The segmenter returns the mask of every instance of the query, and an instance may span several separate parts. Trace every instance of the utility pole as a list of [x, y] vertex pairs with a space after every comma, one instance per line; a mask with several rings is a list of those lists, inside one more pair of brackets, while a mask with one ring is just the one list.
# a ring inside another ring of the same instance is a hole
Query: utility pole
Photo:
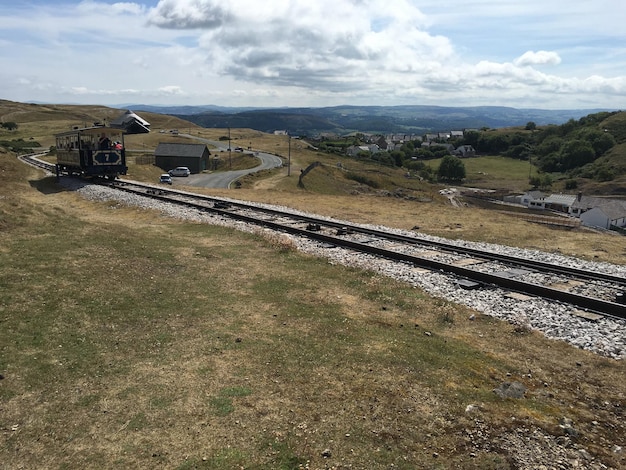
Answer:
[[291, 172], [291, 138], [289, 134], [290, 133], [287, 133], [288, 139], [288, 176], [290, 176]]
[[529, 175], [528, 177], [530, 182], [532, 167], [532, 155], [534, 151], [535, 147], [535, 139], [534, 135], [535, 133], [534, 128], [531, 132], [532, 144], [529, 149], [529, 155], [528, 153], [529, 163]]
[[230, 127], [228, 127], [228, 143], [229, 161], [229, 169], [232, 169], [232, 163], [231, 144], [231, 138]]

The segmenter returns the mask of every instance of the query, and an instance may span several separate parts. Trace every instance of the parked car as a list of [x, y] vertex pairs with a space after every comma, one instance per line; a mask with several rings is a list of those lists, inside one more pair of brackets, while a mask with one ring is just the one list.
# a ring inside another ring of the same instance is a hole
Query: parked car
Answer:
[[168, 174], [162, 174], [160, 177], [159, 182], [165, 184], [172, 184], [172, 179], [170, 175]]
[[190, 175], [191, 173], [188, 167], [177, 167], [174, 169], [169, 171], [170, 176], [182, 176], [186, 177]]

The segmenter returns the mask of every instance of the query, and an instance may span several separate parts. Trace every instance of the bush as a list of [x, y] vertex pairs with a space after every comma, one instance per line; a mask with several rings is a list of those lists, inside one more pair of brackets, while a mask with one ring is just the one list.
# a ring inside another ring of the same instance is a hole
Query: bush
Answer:
[[14, 152], [26, 153], [31, 152], [33, 147], [40, 147], [40, 144], [38, 142], [34, 141], [27, 142], [20, 138], [20, 139], [8, 141], [0, 140], [0, 146]]
[[437, 174], [440, 180], [447, 181], [460, 181], [465, 178], [466, 174], [466, 170], [464, 165], [462, 161], [458, 158], [453, 156], [447, 155], [442, 160], [438, 170]]
[[18, 127], [19, 127], [17, 123], [10, 121], [9, 122], [5, 122], [1, 123], [1, 127], [11, 131], [18, 129]]
[[605, 167], [600, 167], [597, 171], [595, 175], [595, 179], [600, 182], [604, 182], [613, 180], [615, 177], [615, 173], [613, 169]]
[[565, 189], [568, 190], [572, 190], [577, 189], [578, 185], [577, 181], [573, 179], [572, 179], [565, 181]]

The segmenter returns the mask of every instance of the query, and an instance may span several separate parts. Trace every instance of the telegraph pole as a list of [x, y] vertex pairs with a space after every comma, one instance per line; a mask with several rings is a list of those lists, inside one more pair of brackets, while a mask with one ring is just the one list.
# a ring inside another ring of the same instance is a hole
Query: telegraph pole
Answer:
[[290, 133], [287, 133], [288, 137], [288, 176], [290, 176], [291, 171], [291, 138], [289, 134]]
[[230, 127], [228, 127], [228, 143], [229, 161], [229, 169], [232, 169], [232, 163], [231, 144], [231, 136]]

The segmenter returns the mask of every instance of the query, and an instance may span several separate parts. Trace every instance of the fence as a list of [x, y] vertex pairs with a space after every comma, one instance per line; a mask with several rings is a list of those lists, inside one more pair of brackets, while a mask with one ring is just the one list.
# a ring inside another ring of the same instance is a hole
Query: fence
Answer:
[[547, 225], [571, 228], [578, 228], [582, 225], [580, 220], [576, 218], [560, 216], [538, 215], [515, 212], [503, 211], [498, 211], [504, 214], [525, 220], [529, 222]]

